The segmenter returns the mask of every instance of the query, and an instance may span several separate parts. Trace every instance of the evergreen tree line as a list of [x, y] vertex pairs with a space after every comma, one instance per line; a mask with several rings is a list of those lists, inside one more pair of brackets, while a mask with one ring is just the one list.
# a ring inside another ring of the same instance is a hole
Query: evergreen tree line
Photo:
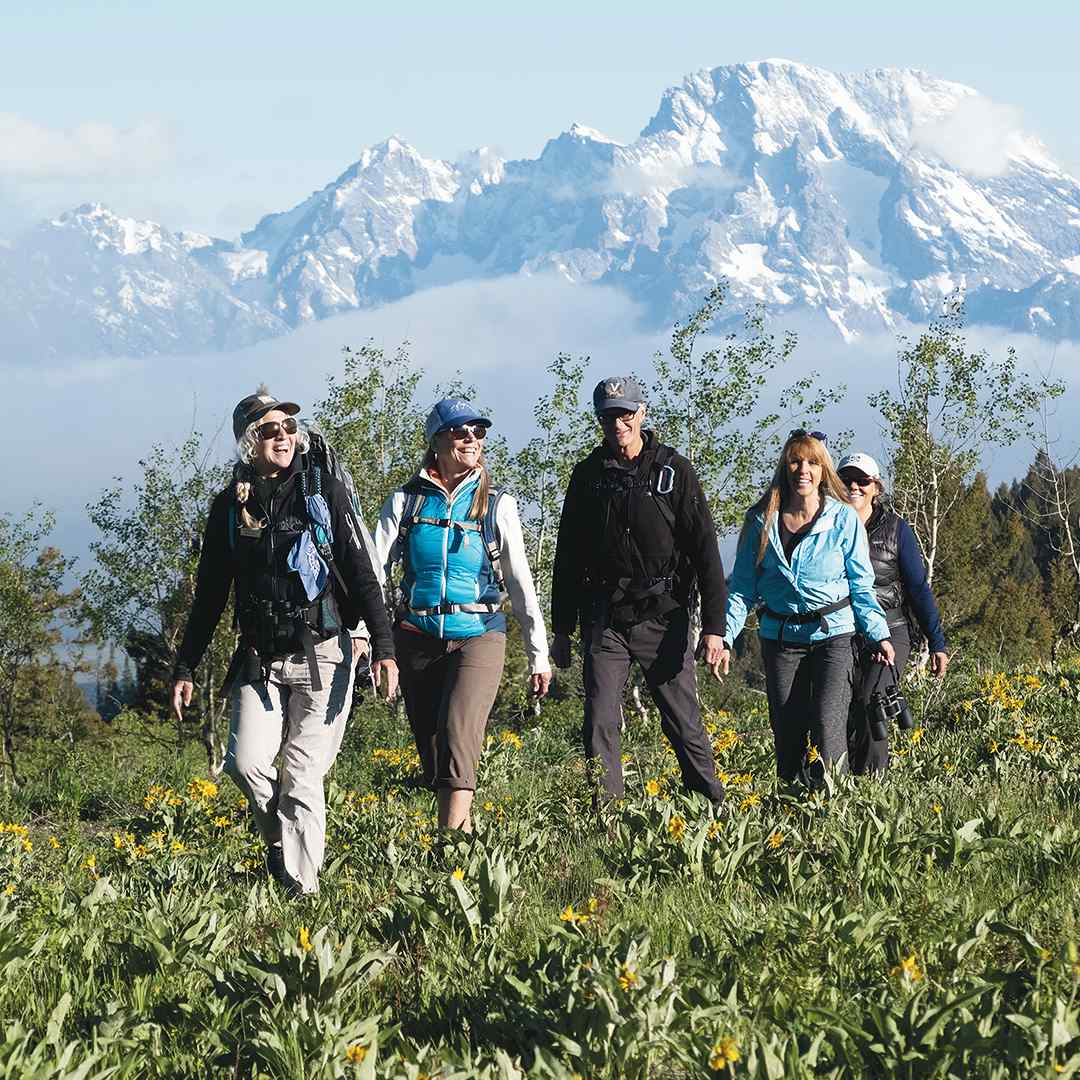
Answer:
[[[866, 406], [881, 428], [887, 487], [920, 540], [954, 656], [995, 664], [1058, 658], [1080, 635], [1080, 469], [1061, 457], [1049, 434], [1048, 418], [1063, 385], [1025, 372], [1012, 350], [997, 359], [967, 346], [962, 301], [957, 296], [916, 341], [900, 340], [894, 386], [871, 395]], [[231, 462], [214, 461], [205, 439], [194, 431], [180, 447], [152, 446], [132, 479], [108, 486], [86, 509], [98, 536], [91, 546], [93, 561], [66, 590], [79, 568], [47, 542], [53, 518], [37, 506], [20, 520], [0, 515], [0, 723], [3, 740], [2, 781], [18, 782], [18, 747], [31, 738], [54, 748], [101, 723], [136, 717], [146, 738], [202, 741], [213, 772], [223, 757], [227, 705], [218, 692], [235, 640], [231, 617], [225, 616], [200, 671], [189, 727], [169, 720], [167, 701], [172, 665], [192, 600], [202, 532], [212, 497], [231, 476]], [[423, 371], [404, 344], [392, 353], [371, 343], [344, 351], [344, 369], [311, 413], [354, 475], [365, 519], [372, 524], [385, 497], [411, 475], [423, 453], [423, 422], [431, 401], [450, 393], [473, 399], [496, 423], [484, 451], [495, 481], [518, 496], [531, 562], [542, 599], [547, 600], [561, 504], [572, 466], [600, 440], [585, 382], [588, 359], [560, 353], [548, 366], [549, 388], [535, 403], [535, 435], [516, 445], [476, 388], [461, 378], [423, 391]], [[846, 393], [800, 365], [795, 334], [775, 335], [759, 309], [747, 313], [742, 328], [719, 339], [708, 334], [726, 297], [717, 286], [688, 320], [674, 326], [669, 348], [653, 357], [648, 424], [694, 462], [722, 538], [733, 535], [770, 474], [789, 430], [822, 426]], [[1023, 477], [991, 491], [980, 466], [992, 450], [1020, 443], [1032, 446], [1032, 463]], [[525, 655], [519, 646], [509, 654], [497, 713], [526, 714]], [[576, 706], [579, 675], [558, 673], [554, 698]], [[752, 637], [741, 672], [753, 684], [758, 678]], [[96, 710], [88, 708], [76, 680], [96, 686]], [[829, 433], [834, 456], [844, 450], [851, 433]]]

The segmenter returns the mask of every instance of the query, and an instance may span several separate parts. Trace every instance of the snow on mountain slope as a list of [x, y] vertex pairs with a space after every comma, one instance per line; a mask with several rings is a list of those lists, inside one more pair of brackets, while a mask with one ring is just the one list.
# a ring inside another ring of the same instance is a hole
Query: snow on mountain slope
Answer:
[[453, 162], [429, 160], [396, 135], [369, 149], [334, 182], [290, 210], [264, 218], [236, 244], [119, 217], [90, 205], [44, 225], [11, 249], [0, 249], [0, 279], [18, 282], [0, 303], [0, 341], [39, 342], [53, 352], [165, 352], [211, 345], [229, 348], [346, 310], [383, 304], [422, 289], [474, 277], [554, 272], [573, 282], [614, 284], [638, 300], [658, 324], [683, 314], [718, 280], [729, 281], [733, 314], [756, 302], [777, 313], [813, 310], [826, 314], [843, 338], [928, 318], [955, 287], [967, 290], [972, 319], [1052, 336], [1080, 336], [1080, 186], [996, 106], [969, 88], [916, 71], [882, 70], [843, 75], [778, 59], [697, 72], [666, 92], [638, 139], [623, 144], [579, 123], [549, 142], [536, 159], [506, 161], [484, 148]]

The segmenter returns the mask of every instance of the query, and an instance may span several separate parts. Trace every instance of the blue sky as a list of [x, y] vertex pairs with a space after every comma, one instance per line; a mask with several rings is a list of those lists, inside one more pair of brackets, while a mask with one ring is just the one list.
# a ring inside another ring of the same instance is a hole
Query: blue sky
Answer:
[[121, 212], [154, 218], [173, 228], [194, 228], [232, 237], [267, 211], [286, 209], [342, 172], [364, 146], [397, 132], [428, 156], [453, 158], [466, 149], [488, 143], [507, 156], [536, 156], [545, 142], [577, 120], [621, 139], [632, 139], [651, 116], [663, 90], [693, 70], [746, 60], [781, 56], [842, 71], [884, 66], [915, 66], [974, 86], [992, 99], [1020, 107], [1026, 128], [1039, 134], [1062, 161], [1080, 172], [1080, 135], [1073, 116], [1080, 83], [1074, 46], [1080, 38], [1080, 5], [908, 3], [904, 5], [773, 3], [572, 4], [556, 0], [517, 14], [500, 5], [416, 3], [372, 12], [353, 2], [146, 2], [115, 0], [109, 4], [5, 0], [0, 48], [0, 235], [85, 200], [102, 199]]

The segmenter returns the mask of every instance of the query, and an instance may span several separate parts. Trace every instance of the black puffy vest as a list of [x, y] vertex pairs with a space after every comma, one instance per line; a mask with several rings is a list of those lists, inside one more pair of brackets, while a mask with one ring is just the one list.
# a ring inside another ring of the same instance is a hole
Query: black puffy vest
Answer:
[[878, 601], [891, 621], [900, 612], [904, 601], [903, 585], [900, 574], [898, 537], [901, 518], [893, 509], [879, 506], [875, 508], [867, 524], [870, 558], [875, 574], [875, 590]]

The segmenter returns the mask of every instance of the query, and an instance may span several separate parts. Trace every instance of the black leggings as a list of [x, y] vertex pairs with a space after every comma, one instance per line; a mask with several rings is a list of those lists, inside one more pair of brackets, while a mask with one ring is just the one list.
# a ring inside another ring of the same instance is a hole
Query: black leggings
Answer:
[[[848, 723], [848, 747], [850, 768], [857, 774], [886, 771], [889, 761], [888, 738], [879, 742], [873, 740], [870, 729], [870, 702], [875, 691], [884, 689], [893, 682], [893, 673], [886, 665], [876, 662], [870, 650], [863, 647], [860, 651], [854, 670], [854, 688]], [[896, 679], [901, 677], [912, 648], [907, 625], [890, 626], [890, 639], [896, 654], [895, 663]]]
[[766, 677], [770, 722], [774, 738], [778, 776], [783, 780], [792, 781], [801, 776], [810, 786], [818, 786], [809, 777], [821, 769], [807, 773], [804, 767], [808, 746], [814, 746], [823, 764], [836, 764], [847, 752], [847, 727], [852, 688], [852, 634], [840, 634], [811, 645], [782, 645], [771, 639], [761, 638]]

